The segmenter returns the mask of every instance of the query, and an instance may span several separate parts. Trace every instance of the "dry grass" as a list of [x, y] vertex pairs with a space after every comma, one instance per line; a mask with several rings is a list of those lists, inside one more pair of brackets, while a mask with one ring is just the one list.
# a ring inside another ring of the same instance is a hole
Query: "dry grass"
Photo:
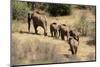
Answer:
[[[51, 23], [57, 19], [59, 24], [64, 23], [65, 23], [72, 26], [72, 25], [76, 24], [79, 20], [80, 14], [80, 10], [75, 10], [71, 16], [55, 17], [49, 17], [48, 15], [48, 32], [47, 30], [48, 36], [43, 36], [43, 30], [40, 26], [38, 29], [38, 30], [40, 34], [41, 35], [38, 35], [34, 34], [34, 30], [32, 24], [31, 25], [31, 32], [33, 33], [28, 33], [27, 27], [27, 23], [20, 23], [23, 21], [13, 21], [12, 26], [12, 49], [11, 47], [12, 51], [12, 64], [37, 64], [52, 63], [69, 62], [79, 61], [83, 61], [96, 60], [95, 57], [95, 45], [93, 46], [87, 44], [88, 41], [90, 41], [90, 38], [88, 37], [80, 37], [80, 44], [78, 48], [78, 52], [76, 56], [72, 56], [70, 51], [69, 50], [69, 44], [65, 41], [63, 41], [59, 39], [55, 39], [50, 37], [50, 33], [49, 28], [50, 23]], [[90, 14], [89, 16], [91, 16], [91, 14], [87, 11], [87, 14]]]
[[72, 56], [70, 51], [69, 50], [70, 47], [69, 46], [66, 41], [57, 40], [50, 37], [45, 37], [42, 35], [35, 35], [23, 33], [24, 34], [17, 33], [15, 33], [11, 36], [13, 36], [12, 47], [12, 61], [13, 63], [11, 64], [31, 64], [29, 63], [36, 64], [51, 63], [69, 62], [78, 61], [83, 61], [92, 60], [90, 59], [95, 60], [95, 46], [88, 46], [86, 43], [88, 39], [89, 41], [89, 38], [87, 37], [81, 37], [80, 40], [80, 44], [78, 50], [77, 56], [75, 57]]
[[[14, 51], [12, 51], [12, 62], [15, 64], [21, 64], [19, 63], [24, 64], [28, 63], [27, 64], [31, 63], [35, 64], [34, 63], [36, 64], [36, 62], [39, 63], [43, 63], [50, 62], [48, 63], [57, 62], [61, 62], [61, 59], [63, 59], [63, 56], [60, 57], [60, 55], [58, 51], [59, 49], [59, 47], [55, 41], [57, 41], [52, 39], [52, 38], [45, 37], [41, 35], [34, 35], [34, 37], [31, 33], [30, 35], [28, 34], [23, 34], [15, 33], [17, 34], [13, 34], [13, 38], [12, 45], [15, 45], [13, 46], [12, 46], [12, 50], [16, 50]], [[53, 43], [50, 42], [53, 41]], [[19, 37], [21, 38], [18, 38]]]

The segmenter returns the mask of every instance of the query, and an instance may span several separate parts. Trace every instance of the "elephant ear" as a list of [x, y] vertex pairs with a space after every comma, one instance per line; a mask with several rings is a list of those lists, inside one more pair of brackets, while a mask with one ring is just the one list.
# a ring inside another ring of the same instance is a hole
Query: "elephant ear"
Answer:
[[40, 15], [42, 14], [38, 11], [35, 12]]
[[40, 15], [42, 14], [40, 10], [34, 10], [33, 12]]

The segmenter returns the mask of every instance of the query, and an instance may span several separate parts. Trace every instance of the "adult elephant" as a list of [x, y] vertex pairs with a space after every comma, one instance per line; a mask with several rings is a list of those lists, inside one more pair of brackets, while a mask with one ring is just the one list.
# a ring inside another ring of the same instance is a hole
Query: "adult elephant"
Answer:
[[59, 26], [59, 38], [60, 36], [62, 40], [65, 40], [65, 36], [66, 36], [68, 41], [68, 26], [66, 24], [62, 24], [60, 25]]
[[[44, 30], [44, 35], [47, 36], [47, 20], [46, 16], [42, 15], [37, 11], [34, 11], [31, 15], [31, 19], [33, 23], [34, 28], [36, 35], [38, 33], [37, 28], [39, 26], [41, 26]], [[30, 20], [29, 18], [28, 25], [28, 30], [30, 30]], [[29, 16], [30, 16], [30, 15], [29, 14]]]

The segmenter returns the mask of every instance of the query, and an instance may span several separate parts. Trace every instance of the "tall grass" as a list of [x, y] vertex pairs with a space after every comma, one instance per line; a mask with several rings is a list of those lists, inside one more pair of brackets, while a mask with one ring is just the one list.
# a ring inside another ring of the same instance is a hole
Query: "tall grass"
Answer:
[[86, 16], [82, 16], [80, 19], [80, 21], [76, 24], [74, 26], [81, 34], [83, 36], [89, 36], [93, 38], [95, 38], [95, 37], [96, 33], [95, 35], [96, 28], [95, 24], [97, 23], [93, 21], [94, 22], [90, 21], [92, 22], [86, 20]]

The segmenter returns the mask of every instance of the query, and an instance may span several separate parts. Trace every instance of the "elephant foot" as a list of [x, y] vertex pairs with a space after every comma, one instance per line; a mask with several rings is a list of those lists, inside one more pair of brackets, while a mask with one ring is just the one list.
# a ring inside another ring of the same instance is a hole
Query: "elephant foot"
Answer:
[[61, 39], [64, 40], [66, 39]]
[[44, 36], [47, 36], [47, 33], [44, 33]]
[[36, 31], [35, 34], [38, 34]]
[[30, 31], [27, 32], [30, 33]]

